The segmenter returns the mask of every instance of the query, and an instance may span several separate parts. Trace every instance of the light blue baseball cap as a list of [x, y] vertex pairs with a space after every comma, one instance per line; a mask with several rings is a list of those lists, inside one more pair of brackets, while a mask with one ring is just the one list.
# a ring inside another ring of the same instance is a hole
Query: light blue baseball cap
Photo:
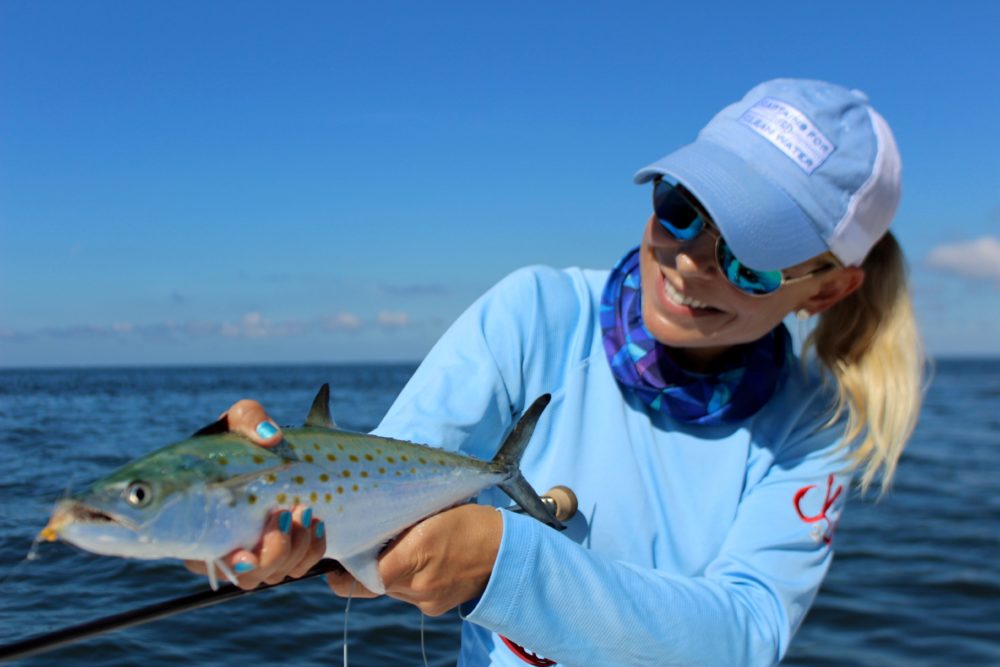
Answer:
[[873, 245], [885, 234], [897, 208], [901, 191], [901, 163], [895, 140], [887, 123], [869, 104], [865, 94], [822, 81], [779, 78], [756, 86], [742, 100], [721, 110], [698, 135], [696, 140], [635, 173], [635, 183], [645, 183], [660, 175], [682, 184], [700, 201], [740, 261], [757, 270], [785, 269], [830, 250], [845, 266], [859, 266]]

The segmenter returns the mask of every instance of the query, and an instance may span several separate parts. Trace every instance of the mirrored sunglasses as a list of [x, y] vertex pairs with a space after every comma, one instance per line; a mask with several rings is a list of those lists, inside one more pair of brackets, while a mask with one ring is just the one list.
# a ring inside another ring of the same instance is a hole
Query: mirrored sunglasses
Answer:
[[807, 279], [836, 267], [828, 265], [802, 276], [787, 278], [781, 270], [765, 271], [753, 269], [741, 263], [723, 237], [714, 227], [704, 212], [676, 186], [660, 178], [654, 180], [653, 205], [656, 218], [666, 231], [676, 240], [686, 242], [694, 239], [706, 229], [716, 237], [715, 258], [720, 271], [733, 286], [744, 293], [753, 296], [768, 296], [785, 285]]

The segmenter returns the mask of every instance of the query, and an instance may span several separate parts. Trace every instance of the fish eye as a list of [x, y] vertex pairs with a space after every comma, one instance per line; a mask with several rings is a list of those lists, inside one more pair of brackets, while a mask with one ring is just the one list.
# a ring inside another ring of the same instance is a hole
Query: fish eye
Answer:
[[151, 486], [147, 483], [143, 481], [136, 481], [129, 484], [125, 491], [125, 497], [128, 503], [134, 507], [141, 508], [148, 506], [152, 500], [153, 495]]

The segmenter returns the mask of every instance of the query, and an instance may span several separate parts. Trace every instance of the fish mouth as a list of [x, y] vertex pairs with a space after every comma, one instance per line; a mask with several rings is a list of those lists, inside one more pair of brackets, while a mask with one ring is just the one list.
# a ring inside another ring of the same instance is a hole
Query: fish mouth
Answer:
[[100, 509], [75, 501], [63, 501], [57, 506], [48, 523], [38, 535], [38, 539], [51, 542], [56, 540], [69, 525], [88, 525], [117, 524], [134, 531], [137, 527], [133, 522]]

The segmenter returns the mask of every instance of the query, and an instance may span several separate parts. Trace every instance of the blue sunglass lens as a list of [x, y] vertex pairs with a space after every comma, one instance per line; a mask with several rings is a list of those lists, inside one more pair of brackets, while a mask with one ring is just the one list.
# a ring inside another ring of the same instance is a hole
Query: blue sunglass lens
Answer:
[[773, 293], [782, 285], [783, 275], [781, 271], [760, 271], [748, 268], [737, 259], [725, 241], [720, 238], [717, 247], [717, 257], [719, 266], [729, 281], [740, 290], [753, 295], [763, 295]]
[[654, 185], [654, 209], [656, 217], [666, 230], [678, 240], [686, 241], [695, 238], [704, 227], [704, 221], [694, 207], [672, 186], [661, 180]]

